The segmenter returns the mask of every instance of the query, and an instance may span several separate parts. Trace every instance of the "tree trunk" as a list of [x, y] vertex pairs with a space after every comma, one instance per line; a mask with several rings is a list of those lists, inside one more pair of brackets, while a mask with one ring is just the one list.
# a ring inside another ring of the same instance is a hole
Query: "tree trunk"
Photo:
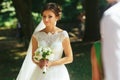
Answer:
[[0, 0], [0, 5], [3, 1], [4, 0]]
[[83, 40], [86, 41], [94, 41], [100, 39], [99, 23], [98, 12], [98, 0], [85, 0], [85, 4], [86, 18], [85, 28], [86, 27], [84, 38]]
[[31, 0], [13, 0], [13, 4], [15, 8], [16, 12], [16, 16], [17, 16], [19, 22], [20, 22], [22, 29], [23, 38], [26, 44], [27, 43], [29, 42], [28, 39], [29, 41], [33, 31], [34, 26], [33, 23], [33, 21], [31, 13], [31, 4], [32, 4]]

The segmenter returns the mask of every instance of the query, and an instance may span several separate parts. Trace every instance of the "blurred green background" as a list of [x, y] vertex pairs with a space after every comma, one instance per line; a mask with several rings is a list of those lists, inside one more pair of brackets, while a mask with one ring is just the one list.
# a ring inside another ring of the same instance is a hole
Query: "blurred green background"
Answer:
[[[16, 77], [19, 71], [26, 54], [26, 53], [31, 36], [35, 28], [39, 23], [41, 19], [41, 15], [40, 12], [42, 8], [42, 6], [49, 2], [55, 2], [61, 5], [63, 10], [62, 19], [56, 24], [61, 28], [67, 30], [69, 34], [73, 51], [74, 58], [74, 62], [68, 65], [66, 65], [68, 69], [70, 74], [71, 80], [91, 80], [91, 68], [90, 55], [90, 51], [92, 43], [93, 42], [100, 39], [99, 27], [99, 23], [101, 16], [103, 10], [106, 5], [107, 4], [105, 0], [0, 0], [0, 57], [1, 55], [0, 62], [0, 80], [15, 80]], [[81, 21], [80, 23], [79, 17], [81, 13], [85, 13], [84, 17], [86, 17], [84, 25], [85, 29], [83, 33], [85, 34], [80, 34], [80, 27]]]

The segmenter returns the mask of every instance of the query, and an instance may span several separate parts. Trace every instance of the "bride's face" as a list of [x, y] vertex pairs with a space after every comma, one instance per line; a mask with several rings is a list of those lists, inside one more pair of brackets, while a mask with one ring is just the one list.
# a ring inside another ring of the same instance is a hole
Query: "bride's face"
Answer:
[[56, 24], [56, 20], [57, 22], [58, 18], [55, 14], [55, 13], [50, 10], [45, 10], [43, 13], [42, 18], [43, 16], [43, 21], [47, 28], [48, 27], [55, 26]]

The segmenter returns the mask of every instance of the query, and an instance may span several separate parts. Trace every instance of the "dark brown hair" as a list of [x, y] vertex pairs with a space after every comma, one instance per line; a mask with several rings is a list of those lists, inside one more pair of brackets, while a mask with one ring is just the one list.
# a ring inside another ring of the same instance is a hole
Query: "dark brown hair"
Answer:
[[62, 10], [61, 6], [55, 3], [49, 3], [45, 5], [42, 10], [41, 13], [43, 16], [43, 12], [46, 10], [51, 10], [54, 14], [60, 18], [61, 18]]

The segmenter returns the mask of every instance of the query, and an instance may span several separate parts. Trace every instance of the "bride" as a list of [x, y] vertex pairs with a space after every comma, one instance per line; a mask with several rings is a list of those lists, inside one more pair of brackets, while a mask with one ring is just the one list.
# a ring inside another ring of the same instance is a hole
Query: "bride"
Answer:
[[[70, 43], [69, 37], [67, 31], [61, 29], [56, 26], [56, 22], [60, 19], [61, 15], [61, 11], [62, 13], [60, 6], [55, 3], [49, 3], [45, 5], [41, 13], [42, 15], [42, 20], [41, 22], [35, 30], [32, 36], [29, 47], [27, 53], [27, 54], [21, 68], [16, 80], [70, 80], [69, 74], [66, 67], [65, 68], [65, 64], [71, 63], [73, 60], [73, 56], [72, 49]], [[46, 47], [48, 47], [52, 48], [52, 55], [50, 60], [41, 60], [38, 62], [34, 60], [34, 57], [36, 49], [41, 46]], [[42, 73], [42, 70], [45, 65], [47, 68], [47, 70], [45, 74]], [[61, 56], [63, 55], [63, 49], [64, 51], [65, 56]]]

